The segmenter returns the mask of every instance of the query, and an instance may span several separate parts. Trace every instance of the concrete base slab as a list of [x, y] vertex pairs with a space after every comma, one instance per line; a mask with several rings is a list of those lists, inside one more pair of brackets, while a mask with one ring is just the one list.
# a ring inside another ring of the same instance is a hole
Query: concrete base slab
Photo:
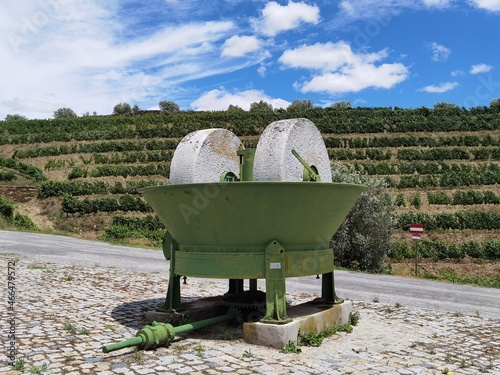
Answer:
[[347, 324], [352, 310], [352, 301], [346, 301], [341, 304], [333, 305], [318, 304], [310, 302], [288, 308], [287, 313], [288, 317], [293, 318], [292, 322], [285, 324], [267, 324], [259, 322], [247, 323], [243, 323], [243, 336], [245, 341], [252, 344], [271, 347], [280, 349], [291, 341], [297, 344], [298, 334], [302, 333], [319, 332], [329, 327]]
[[[310, 301], [299, 305], [286, 307], [288, 317], [294, 319], [290, 322], [285, 324], [270, 324], [258, 322], [243, 323], [243, 338], [248, 343], [280, 349], [291, 341], [297, 343], [299, 333], [319, 332], [329, 327], [347, 324], [352, 310], [352, 301], [347, 301], [337, 305], [326, 304], [314, 301]], [[183, 319], [188, 317], [194, 321], [197, 321], [223, 315], [227, 313], [227, 307], [220, 305], [220, 297], [208, 297], [183, 304], [182, 309], [175, 312], [167, 312], [149, 311], [145, 314], [148, 325], [151, 321], [164, 322], [170, 322], [173, 326], [181, 324]]]

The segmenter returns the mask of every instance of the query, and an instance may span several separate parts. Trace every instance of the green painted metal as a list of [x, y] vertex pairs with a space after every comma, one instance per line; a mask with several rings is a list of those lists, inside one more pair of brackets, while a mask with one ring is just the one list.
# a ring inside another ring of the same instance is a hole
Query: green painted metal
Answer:
[[[168, 230], [164, 238], [164, 253], [169, 254], [166, 247], [170, 247], [170, 281], [165, 304], [157, 309], [165, 311], [174, 311], [180, 307], [180, 275], [207, 278], [230, 278], [229, 293], [242, 292], [243, 280], [265, 278], [267, 297], [265, 322], [274, 323], [287, 322], [285, 299], [285, 278], [319, 274], [323, 274], [322, 293], [325, 299], [332, 303], [340, 301], [335, 294], [333, 279], [333, 252], [329, 243], [332, 236], [341, 224], [365, 187], [360, 185], [332, 183], [290, 182], [260, 182], [243, 181], [211, 183], [157, 186], [140, 190]], [[279, 256], [281, 269], [270, 272], [269, 257], [274, 258]], [[251, 178], [249, 167], [252, 163], [253, 152], [249, 152], [247, 171], [242, 167], [241, 175], [244, 179]], [[283, 251], [278, 254], [273, 253], [277, 245]], [[239, 152], [245, 161], [247, 154]]]
[[278, 241], [274, 240], [267, 245], [265, 252], [266, 294], [266, 314], [261, 321], [264, 323], [283, 324], [291, 321], [291, 319], [287, 317], [286, 310], [285, 257], [285, 250], [281, 244]]
[[106, 345], [102, 349], [103, 352], [107, 353], [121, 349], [131, 347], [136, 347], [140, 350], [147, 349], [153, 349], [161, 346], [165, 346], [173, 340], [177, 334], [188, 332], [194, 330], [203, 328], [223, 322], [233, 320], [238, 316], [238, 312], [235, 310], [230, 310], [227, 314], [212, 318], [175, 327], [167, 323], [162, 323], [152, 322], [151, 325], [147, 325], [137, 332], [135, 337], [118, 343]]
[[[181, 307], [180, 283], [180, 279], [181, 275], [174, 272], [176, 261], [176, 255], [177, 245], [173, 238], [170, 242], [170, 254], [167, 260], [170, 260], [170, 264], [169, 281], [167, 293], [165, 302], [161, 305], [156, 308], [157, 311], [168, 312], [174, 312]], [[168, 253], [164, 246], [164, 254]], [[164, 239], [167, 237], [165, 235]], [[165, 241], [164, 244], [165, 247]]]
[[292, 149], [292, 153], [299, 161], [304, 167], [303, 177], [303, 181], [306, 181], [321, 182], [321, 179], [317, 169], [314, 165], [311, 165], [304, 160], [298, 153], [295, 149]]
[[137, 332], [135, 337], [118, 343], [106, 345], [102, 349], [103, 352], [107, 353], [121, 349], [135, 346], [139, 349], [150, 349], [168, 344], [175, 336], [174, 328], [170, 324], [153, 322], [151, 325], [147, 325]]
[[230, 171], [225, 171], [227, 172], [223, 172], [220, 178], [220, 182], [234, 182], [238, 181], [238, 178], [236, 174]]
[[321, 296], [325, 303], [340, 304], [344, 302], [344, 300], [336, 296], [334, 281], [334, 272], [332, 271], [328, 273], [322, 274], [322, 292]]
[[[175, 256], [175, 272], [179, 274], [202, 278], [252, 279], [265, 278], [266, 275], [265, 270], [264, 248], [262, 252], [248, 253], [242, 252], [200, 252], [178, 251]], [[286, 252], [284, 269], [286, 277], [295, 277], [319, 274], [325, 273], [330, 271], [334, 268], [333, 255], [333, 251], [329, 248], [321, 250], [297, 250]], [[218, 249], [212, 249], [214, 251]]]
[[[211, 183], [157, 186], [140, 189], [142, 193], [178, 245], [178, 253], [205, 253], [262, 254], [270, 241], [276, 238], [289, 251], [306, 251], [328, 249], [331, 237], [342, 223], [346, 216], [365, 187], [360, 185], [332, 183], [287, 182], [228, 182], [226, 183]], [[242, 263], [246, 262], [246, 258], [242, 256]]]
[[253, 181], [253, 169], [255, 153], [256, 149], [248, 148], [246, 149], [242, 149], [238, 150], [237, 155], [240, 156], [240, 181]]
[[266, 315], [262, 321], [269, 323], [284, 323], [290, 320], [286, 315], [285, 278], [290, 277], [323, 274], [322, 295], [325, 300], [334, 303], [339, 301], [335, 294], [333, 278], [333, 253], [328, 242], [341, 224], [365, 187], [351, 184], [322, 183], [316, 167], [308, 163], [295, 150], [291, 151], [304, 167], [304, 182], [253, 182], [253, 168], [255, 149], [241, 149], [237, 153], [240, 157], [240, 182], [233, 172], [223, 172], [219, 183], [206, 183], [149, 187], [140, 190], [168, 230], [164, 237], [163, 249], [166, 258], [170, 260], [170, 278], [166, 301], [158, 310], [173, 311], [180, 307], [180, 275], [207, 278], [229, 278], [229, 294], [243, 293], [243, 279], [250, 279], [250, 289], [256, 290], [256, 278], [266, 278]]
[[167, 231], [166, 231], [163, 238], [162, 245], [163, 253], [166, 260], [170, 260], [171, 254], [171, 247], [173, 243], [173, 239], [169, 232]]

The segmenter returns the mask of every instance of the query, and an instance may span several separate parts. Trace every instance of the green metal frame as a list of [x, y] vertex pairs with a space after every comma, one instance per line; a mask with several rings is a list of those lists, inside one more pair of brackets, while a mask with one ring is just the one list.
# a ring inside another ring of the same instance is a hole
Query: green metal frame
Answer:
[[[180, 279], [182, 275], [176, 274], [175, 270], [176, 260], [175, 262], [176, 254], [178, 248], [176, 242], [172, 238], [167, 232], [164, 237], [163, 248], [163, 252], [167, 260], [170, 260], [170, 265], [169, 280], [166, 298], [164, 303], [156, 308], [157, 311], [166, 312], [174, 312], [180, 308], [181, 306]], [[167, 240], [170, 238], [172, 240]]]
[[281, 244], [278, 241], [274, 240], [267, 246], [265, 251], [266, 293], [266, 314], [260, 322], [267, 323], [282, 324], [290, 322], [292, 319], [288, 318], [286, 312], [286, 286], [285, 281], [286, 277], [285, 270], [285, 250]]
[[338, 303], [342, 301], [335, 294], [333, 271], [334, 267], [333, 251], [330, 247], [329, 241], [365, 187], [351, 184], [322, 183], [315, 165], [309, 165], [295, 150], [291, 151], [304, 167], [304, 182], [253, 182], [253, 168], [255, 149], [241, 149], [237, 153], [240, 158], [240, 179], [233, 172], [223, 172], [220, 183], [191, 184], [149, 187], [140, 190], [168, 230], [163, 238], [163, 250], [166, 259], [170, 261], [169, 284], [165, 303], [157, 309], [163, 311], [173, 311], [181, 309], [180, 276], [207, 278], [224, 278], [229, 280], [228, 294], [242, 293], [244, 279], [250, 279], [250, 290], [257, 290], [257, 279], [266, 279], [266, 314], [262, 322], [280, 324], [290, 321], [286, 313], [285, 278], [322, 274], [322, 298], [329, 303]]

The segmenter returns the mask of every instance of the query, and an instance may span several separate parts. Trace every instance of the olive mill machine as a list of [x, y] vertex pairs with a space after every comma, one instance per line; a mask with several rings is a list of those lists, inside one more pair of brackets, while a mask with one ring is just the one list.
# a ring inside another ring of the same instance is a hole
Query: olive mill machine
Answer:
[[[163, 242], [163, 252], [170, 265], [169, 283], [165, 303], [157, 309], [172, 312], [181, 308], [181, 277], [229, 279], [229, 291], [222, 299], [222, 304], [239, 309], [261, 304], [266, 310], [261, 322], [271, 324], [284, 324], [292, 320], [287, 316], [285, 281], [287, 277], [322, 275], [321, 299], [330, 304], [342, 302], [336, 295], [334, 285], [334, 258], [330, 241], [365, 187], [352, 184], [332, 183], [330, 160], [320, 132], [312, 122], [303, 118], [274, 121], [262, 133], [255, 149], [245, 148], [239, 138], [229, 130], [215, 128], [196, 131], [185, 136], [178, 145], [172, 158], [169, 185], [148, 187], [140, 191], [167, 229]], [[140, 330], [133, 339], [103, 347], [106, 352], [130, 346], [149, 348], [167, 343], [178, 333], [233, 319], [238, 313], [232, 308], [226, 315], [175, 328], [167, 324], [155, 323]], [[265, 279], [265, 294], [257, 290], [257, 279]], [[244, 290], [244, 279], [249, 279], [249, 290]], [[259, 303], [259, 293], [264, 296]]]

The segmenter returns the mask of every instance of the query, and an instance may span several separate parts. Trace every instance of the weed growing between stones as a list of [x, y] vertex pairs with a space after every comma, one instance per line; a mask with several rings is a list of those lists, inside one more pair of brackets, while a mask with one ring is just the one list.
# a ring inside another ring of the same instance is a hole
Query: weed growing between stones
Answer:
[[225, 328], [221, 335], [221, 338], [224, 340], [231, 340], [233, 339], [233, 335], [230, 329], [226, 328]]
[[197, 345], [193, 348], [197, 356], [202, 357], [204, 355], [205, 347], [204, 347], [200, 344]]
[[298, 347], [294, 341], [290, 340], [280, 351], [280, 353], [291, 354], [297, 354], [302, 352], [302, 350]]
[[15, 368], [13, 369], [20, 371], [24, 371], [25, 367], [25, 362], [23, 358], [16, 360], [13, 367]]
[[253, 352], [252, 354], [250, 350], [247, 350], [243, 353], [242, 358], [252, 358], [254, 357]]
[[48, 370], [48, 365], [47, 363], [43, 363], [42, 366], [32, 366], [29, 373], [32, 374], [39, 375], [37, 374], [42, 374], [46, 371]]
[[[354, 315], [351, 312], [351, 316], [355, 316], [355, 318], [350, 318], [350, 322], [346, 324], [338, 326], [329, 327], [324, 330], [320, 332], [311, 332], [303, 334], [299, 333], [298, 338], [299, 344], [304, 346], [319, 347], [322, 343], [324, 339], [328, 337], [336, 334], [340, 332], [344, 332], [351, 333], [353, 329], [352, 326], [357, 324], [359, 318], [359, 314]], [[355, 321], [355, 324], [352, 324], [352, 321]]]

